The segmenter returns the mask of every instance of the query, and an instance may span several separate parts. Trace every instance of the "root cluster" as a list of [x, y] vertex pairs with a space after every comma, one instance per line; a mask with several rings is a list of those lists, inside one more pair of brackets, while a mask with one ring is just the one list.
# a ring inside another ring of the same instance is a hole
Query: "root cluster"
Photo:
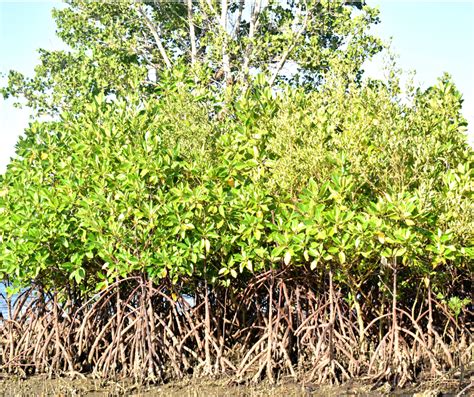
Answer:
[[265, 378], [272, 382], [286, 378], [302, 381], [320, 383], [327, 382], [338, 383], [356, 377], [393, 382], [399, 386], [425, 375], [434, 376], [453, 369], [472, 366], [474, 354], [472, 339], [472, 316], [469, 312], [464, 320], [452, 316], [447, 307], [430, 295], [412, 302], [410, 308], [397, 302], [395, 289], [392, 300], [384, 301], [369, 295], [349, 301], [334, 284], [332, 272], [328, 272], [323, 279], [287, 269], [280, 271], [270, 271], [254, 277], [239, 290], [208, 285], [204, 282], [173, 284], [165, 282], [157, 285], [142, 275], [121, 280], [84, 302], [68, 298], [64, 293], [52, 294], [33, 288], [23, 292], [14, 302], [7, 300], [9, 313], [0, 323], [0, 364], [2, 370], [12, 373], [84, 374], [91, 373], [99, 377], [132, 377], [141, 382], [165, 382], [190, 375], [200, 376], [227, 375], [239, 382], [259, 381]]

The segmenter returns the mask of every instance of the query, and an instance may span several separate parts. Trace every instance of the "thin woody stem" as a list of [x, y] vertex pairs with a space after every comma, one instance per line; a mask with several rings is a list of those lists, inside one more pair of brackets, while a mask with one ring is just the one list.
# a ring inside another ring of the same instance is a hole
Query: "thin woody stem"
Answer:
[[138, 6], [138, 11], [144, 19], [147, 26], [151, 32], [153, 36], [158, 49], [160, 53], [167, 68], [169, 69], [173, 68], [170, 60], [163, 45], [161, 40], [159, 28], [155, 26], [146, 13], [143, 7]]

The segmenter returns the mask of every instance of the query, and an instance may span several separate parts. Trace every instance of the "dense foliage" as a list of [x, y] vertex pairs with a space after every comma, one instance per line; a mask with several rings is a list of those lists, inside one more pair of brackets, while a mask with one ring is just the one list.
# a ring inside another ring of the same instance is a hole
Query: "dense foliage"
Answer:
[[[20, 286], [35, 282], [60, 288], [71, 277], [84, 289], [96, 288], [138, 270], [145, 270], [153, 277], [207, 276], [214, 281], [282, 265], [312, 263], [311, 268], [333, 261], [347, 277], [365, 280], [380, 267], [380, 255], [391, 260], [398, 257], [414, 275], [413, 282], [429, 275], [439, 278], [444, 289], [453, 273], [437, 267], [468, 269], [472, 255], [472, 151], [465, 143], [458, 91], [446, 77], [426, 92], [417, 92], [409, 104], [401, 104], [385, 84], [370, 82], [342, 90], [338, 81], [310, 94], [291, 87], [276, 95], [262, 85], [235, 100], [233, 117], [220, 120], [211, 118], [217, 101], [195, 93], [193, 82], [182, 80], [183, 71], [163, 78], [153, 98], [145, 102], [135, 97], [108, 100], [101, 95], [80, 114], [64, 112], [59, 121], [33, 123], [18, 145], [18, 159], [13, 161], [4, 177], [2, 190], [3, 272]], [[356, 275], [359, 267], [370, 274]]]
[[[56, 296], [53, 301], [78, 317], [84, 302], [117, 293], [115, 307], [95, 315], [103, 317], [104, 330], [90, 347], [87, 364], [106, 372], [111, 364], [94, 358], [105, 331], [116, 323], [118, 331], [105, 339], [110, 346], [139, 321], [122, 322], [120, 302], [127, 301], [122, 309], [154, 323], [153, 313], [170, 313], [170, 320], [179, 330], [163, 328], [195, 352], [165, 350], [179, 342], [149, 342], [173, 363], [174, 376], [181, 376], [184, 367], [205, 369], [204, 373], [233, 371], [243, 378], [262, 353], [252, 347], [268, 342], [268, 358], [257, 369], [254, 379], [259, 379], [264, 367], [273, 380], [273, 366], [284, 368], [295, 376], [293, 366], [316, 362], [310, 378], [341, 380], [367, 372], [402, 382], [413, 378], [428, 361], [432, 368], [451, 367], [466, 361], [470, 351], [452, 355], [446, 346], [464, 336], [473, 314], [469, 311], [474, 254], [473, 152], [465, 138], [466, 123], [461, 114], [461, 96], [447, 75], [426, 91], [410, 87], [403, 96], [395, 71], [389, 81], [360, 80], [360, 64], [338, 56], [342, 50], [328, 45], [287, 46], [303, 66], [298, 73], [274, 87], [272, 60], [255, 56], [251, 62], [260, 62], [260, 75], [243, 77], [219, 87], [209, 82], [215, 72], [212, 52], [202, 52], [201, 66], [183, 64], [184, 51], [176, 49], [181, 42], [180, 28], [169, 33], [168, 50], [175, 54], [174, 65], [159, 72], [153, 86], [143, 81], [142, 59], [136, 54], [124, 62], [113, 57], [139, 47], [143, 20], [109, 4], [78, 2], [58, 14], [60, 34], [75, 51], [67, 59], [45, 58], [34, 79], [23, 80], [13, 73], [6, 94], [22, 92], [38, 109], [59, 114], [55, 120], [33, 122], [18, 143], [17, 154], [0, 180], [0, 274], [17, 290], [31, 286]], [[366, 19], [351, 18], [347, 7], [340, 7], [330, 35], [348, 34]], [[311, 341], [318, 329], [332, 329], [309, 349], [303, 340], [296, 351], [285, 329], [293, 330], [293, 320]], [[285, 11], [275, 6], [261, 16], [267, 33], [257, 40], [281, 40], [269, 21], [283, 22]], [[72, 343], [64, 365], [73, 370], [75, 353], [81, 362], [83, 324], [77, 345]], [[184, 341], [200, 327], [192, 324], [193, 315], [202, 318], [204, 333], [188, 346]], [[102, 60], [125, 70], [128, 77], [113, 81]], [[312, 51], [326, 51], [329, 47], [332, 59], [324, 69]], [[148, 375], [158, 376], [163, 364], [150, 354]], [[125, 46], [113, 47], [117, 34], [124, 38], [123, 25], [133, 34]], [[374, 50], [370, 45], [356, 41], [355, 48], [366, 57]], [[198, 40], [200, 44], [221, 37], [203, 29]], [[89, 62], [98, 62], [94, 73], [76, 72]], [[233, 60], [246, 63], [237, 41]], [[240, 368], [230, 362], [237, 357], [236, 346], [243, 349]], [[155, 6], [174, 8], [177, 14], [187, 11], [183, 4]], [[200, 337], [217, 350], [206, 345], [199, 362]], [[141, 372], [130, 357], [130, 375]], [[155, 309], [142, 300], [148, 290]], [[326, 349], [322, 360], [317, 362], [315, 351]], [[300, 307], [300, 287], [308, 301]], [[52, 68], [48, 62], [65, 63], [66, 67]], [[123, 283], [137, 277], [144, 284]], [[377, 356], [382, 360], [377, 371], [373, 369]], [[98, 55], [94, 52], [101, 44], [107, 49]], [[242, 339], [245, 328], [254, 339]], [[343, 349], [346, 343], [354, 347], [350, 354]], [[215, 368], [210, 365], [213, 353], [217, 355]], [[77, 302], [78, 312], [71, 308], [71, 299]], [[66, 29], [80, 23], [81, 31]], [[183, 298], [196, 307], [185, 308]], [[375, 11], [363, 9], [371, 19]], [[350, 44], [343, 50], [353, 55]], [[86, 314], [83, 325], [94, 316]], [[366, 339], [378, 348], [369, 349]], [[180, 302], [177, 310], [169, 301]], [[190, 332], [180, 331], [188, 323]], [[260, 329], [271, 329], [262, 336]]]

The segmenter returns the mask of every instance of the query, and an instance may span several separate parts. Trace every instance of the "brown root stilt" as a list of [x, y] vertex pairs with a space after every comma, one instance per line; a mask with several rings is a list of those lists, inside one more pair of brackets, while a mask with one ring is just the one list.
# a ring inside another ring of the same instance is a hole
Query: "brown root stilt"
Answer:
[[[256, 276], [238, 289], [231, 290], [204, 282], [190, 295], [183, 284], [163, 280], [158, 284], [141, 274], [118, 281], [78, 305], [63, 292], [47, 294], [39, 289], [26, 290], [15, 300], [8, 301], [8, 317], [0, 321], [0, 367], [4, 372], [21, 374], [46, 373], [51, 375], [92, 373], [99, 377], [121, 378], [134, 377], [138, 382], [161, 383], [191, 375], [224, 375], [243, 382], [265, 379], [272, 382], [288, 378], [314, 383], [341, 382], [360, 376], [369, 379], [401, 385], [427, 373], [437, 375], [472, 365], [472, 336], [469, 332], [469, 316], [462, 323], [451, 315], [445, 305], [434, 297], [414, 301], [410, 307], [404, 307], [399, 299], [398, 270], [394, 262], [392, 270], [390, 310], [380, 314], [378, 308], [371, 308], [371, 301], [360, 300], [358, 310], [344, 297], [347, 292], [336, 281], [332, 270], [326, 274], [328, 284], [324, 285], [318, 276], [308, 271], [304, 277], [289, 269], [267, 272]], [[375, 292], [366, 290], [365, 295], [375, 297]], [[361, 345], [361, 336], [365, 339], [366, 347]]]

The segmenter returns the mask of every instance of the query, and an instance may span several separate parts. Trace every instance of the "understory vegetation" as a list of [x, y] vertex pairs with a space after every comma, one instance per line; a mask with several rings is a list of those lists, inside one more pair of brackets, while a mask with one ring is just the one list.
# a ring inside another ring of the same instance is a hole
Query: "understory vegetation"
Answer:
[[[367, 6], [352, 14], [353, 5], [331, 5], [335, 2], [310, 2], [292, 14], [274, 5], [252, 10], [246, 23], [233, 2], [228, 13], [242, 20], [234, 43], [219, 22], [226, 1], [207, 9], [205, 3], [146, 4], [127, 20], [133, 2], [116, 5], [71, 0], [69, 8], [57, 12], [60, 35], [74, 51], [46, 55], [32, 80], [12, 72], [4, 96], [22, 96], [39, 114], [51, 114], [49, 121], [36, 117], [18, 143], [16, 155], [0, 179], [0, 275], [9, 286], [8, 314], [0, 325], [0, 366], [9, 373], [92, 374], [102, 377], [131, 377], [144, 382], [164, 382], [189, 376], [229, 376], [238, 382], [293, 379], [321, 383], [340, 383], [356, 377], [399, 385], [473, 366], [472, 286], [474, 250], [474, 152], [466, 141], [461, 95], [446, 74], [431, 88], [401, 87], [399, 73], [391, 66], [387, 81], [362, 78], [361, 63], [380, 50], [378, 41], [365, 33], [377, 14]], [[138, 40], [151, 25], [175, 32], [163, 45], [152, 28], [153, 51]], [[294, 76], [282, 75], [281, 53], [289, 60], [301, 60]], [[189, 29], [190, 55], [176, 49], [183, 39], [179, 29]], [[270, 60], [259, 53], [269, 40], [280, 49]], [[173, 30], [164, 18], [166, 10], [180, 15]], [[324, 14], [330, 28], [321, 36], [318, 17]], [[304, 28], [282, 29], [296, 17]], [[305, 47], [304, 35], [315, 36], [324, 38]], [[155, 78], [147, 79], [146, 68], [154, 61]], [[118, 34], [126, 42], [115, 48]], [[264, 36], [251, 36], [252, 26]], [[225, 78], [215, 77], [221, 65]], [[182, 26], [183, 14], [192, 24]], [[115, 81], [110, 70], [122, 77]], [[263, 24], [256, 27], [255, 14]]]

